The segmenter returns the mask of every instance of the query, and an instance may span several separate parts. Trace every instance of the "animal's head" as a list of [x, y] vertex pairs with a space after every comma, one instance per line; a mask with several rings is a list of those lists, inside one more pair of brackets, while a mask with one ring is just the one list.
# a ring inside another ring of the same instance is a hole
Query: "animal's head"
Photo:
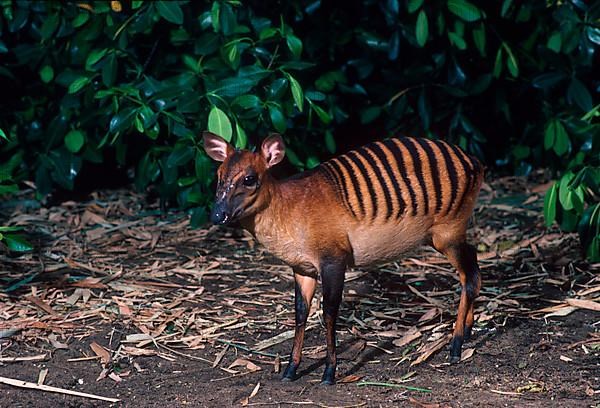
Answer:
[[210, 132], [204, 132], [203, 136], [204, 148], [209, 157], [221, 163], [217, 172], [218, 181], [215, 202], [211, 215], [211, 221], [216, 224], [225, 224], [255, 214], [264, 204], [264, 183], [269, 181], [268, 170], [283, 159], [285, 152], [284, 142], [280, 135], [272, 134], [263, 141], [259, 152], [254, 152], [236, 149], [221, 137]]

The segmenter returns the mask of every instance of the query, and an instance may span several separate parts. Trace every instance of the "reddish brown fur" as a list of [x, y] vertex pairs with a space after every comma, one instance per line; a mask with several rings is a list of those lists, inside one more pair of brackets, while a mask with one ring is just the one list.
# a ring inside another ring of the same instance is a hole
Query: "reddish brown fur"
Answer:
[[[269, 251], [292, 267], [302, 299], [298, 300], [296, 313], [304, 313], [302, 301], [309, 307], [314, 293], [318, 276], [333, 263], [341, 268], [356, 265], [360, 266], [395, 259], [407, 250], [422, 244], [429, 244], [445, 255], [458, 270], [463, 289], [459, 306], [452, 347], [452, 358], [456, 361], [464, 336], [469, 334], [473, 321], [473, 299], [479, 292], [480, 282], [474, 250], [466, 242], [466, 231], [483, 177], [483, 171], [476, 160], [444, 143], [413, 139], [391, 140], [369, 145], [359, 152], [344, 155], [319, 167], [316, 171], [289, 180], [275, 180], [267, 170], [283, 158], [283, 142], [275, 136], [264, 142], [261, 153], [235, 152], [231, 146], [218, 145], [218, 136], [205, 134], [205, 144], [211, 157], [224, 160], [218, 171], [221, 188], [217, 193], [217, 200], [235, 200], [235, 193], [242, 199], [238, 207], [245, 207], [236, 219]], [[328, 338], [328, 363], [324, 381], [331, 384], [335, 369], [334, 327], [337, 310], [334, 305], [335, 312], [328, 325], [328, 332], [334, 332]], [[300, 317], [290, 363], [294, 367], [287, 377], [291, 380], [300, 361], [304, 326]], [[257, 174], [259, 181], [256, 189], [238, 185], [249, 172]], [[384, 162], [395, 164], [392, 173], [384, 172]], [[400, 196], [393, 195], [394, 181], [398, 186]], [[456, 183], [454, 202], [451, 181]], [[224, 185], [231, 187], [227, 194], [223, 193]], [[386, 219], [388, 209], [394, 216]], [[442, 208], [435, 210], [437, 199]], [[411, 214], [415, 203], [416, 214]], [[402, 153], [399, 158], [393, 151]], [[451, 153], [444, 158], [444, 151]], [[405, 161], [401, 167], [398, 160]]]

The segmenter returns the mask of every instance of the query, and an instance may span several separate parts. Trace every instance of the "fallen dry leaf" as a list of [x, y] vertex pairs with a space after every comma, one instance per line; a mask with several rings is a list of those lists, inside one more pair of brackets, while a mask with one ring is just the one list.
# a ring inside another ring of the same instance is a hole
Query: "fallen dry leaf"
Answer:
[[412, 397], [409, 397], [409, 402], [413, 405], [420, 408], [441, 408], [440, 404], [436, 403], [428, 403], [420, 401]]
[[596, 302], [591, 300], [581, 299], [570, 298], [565, 301], [570, 305], [574, 307], [596, 311], [600, 311], [600, 302]]
[[462, 362], [472, 357], [475, 351], [475, 349], [473, 348], [470, 348], [462, 350], [461, 357], [460, 361]]
[[104, 365], [111, 361], [111, 356], [108, 350], [107, 350], [96, 342], [91, 342], [90, 347], [95, 354], [101, 358], [101, 363]]
[[415, 327], [413, 327], [400, 338], [393, 341], [393, 345], [397, 347], [402, 347], [409, 344], [413, 341], [421, 337], [422, 333]]
[[237, 358], [228, 368], [228, 369], [232, 369], [232, 368], [240, 366], [244, 367], [250, 371], [252, 372], [261, 370], [261, 367], [246, 359], [241, 358]]
[[449, 334], [433, 342], [425, 345], [417, 351], [421, 353], [417, 359], [410, 363], [410, 367], [421, 363], [427, 360], [429, 357], [442, 348], [450, 341], [451, 335]]
[[351, 383], [356, 382], [363, 378], [363, 376], [355, 375], [348, 375], [337, 381], [339, 383]]

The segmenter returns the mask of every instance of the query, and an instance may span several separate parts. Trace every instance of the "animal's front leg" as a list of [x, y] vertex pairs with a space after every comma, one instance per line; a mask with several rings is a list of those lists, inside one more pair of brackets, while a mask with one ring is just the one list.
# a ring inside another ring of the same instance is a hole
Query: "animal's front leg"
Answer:
[[321, 384], [330, 385], [335, 384], [335, 375], [337, 362], [336, 351], [336, 321], [342, 297], [344, 281], [344, 277], [346, 266], [344, 262], [337, 259], [327, 259], [322, 262], [321, 269], [323, 300], [323, 311], [326, 330], [327, 352], [325, 370], [323, 375]]
[[294, 274], [295, 280], [295, 334], [293, 346], [288, 365], [282, 377], [282, 381], [293, 381], [297, 376], [296, 372], [301, 360], [306, 323], [310, 309], [311, 302], [316, 288], [316, 279], [312, 277], [301, 275], [296, 270]]

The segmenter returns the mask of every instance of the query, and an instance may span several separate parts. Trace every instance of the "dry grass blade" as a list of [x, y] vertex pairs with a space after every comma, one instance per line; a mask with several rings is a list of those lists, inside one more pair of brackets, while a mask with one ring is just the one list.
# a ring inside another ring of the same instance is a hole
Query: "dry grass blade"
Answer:
[[0, 377], [0, 383], [1, 383], [17, 387], [57, 393], [75, 396], [78, 396], [91, 399], [101, 400], [115, 403], [120, 401], [119, 399], [106, 397], [97, 395], [91, 394], [55, 387], [28, 382], [4, 377]]

